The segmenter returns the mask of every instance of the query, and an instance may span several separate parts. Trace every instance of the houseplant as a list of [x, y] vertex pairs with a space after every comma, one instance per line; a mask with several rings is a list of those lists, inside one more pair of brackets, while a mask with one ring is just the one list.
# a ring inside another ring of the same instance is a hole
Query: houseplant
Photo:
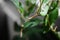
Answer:
[[[54, 27], [56, 19], [58, 18], [58, 2], [60, 1], [56, 0], [23, 0], [25, 1], [24, 4], [18, 0], [12, 0], [13, 4], [15, 5], [17, 9], [20, 14], [20, 19], [21, 23], [19, 28], [20, 34], [19, 38], [18, 36], [17, 39], [13, 39], [15, 40], [59, 40], [56, 30], [57, 26]], [[53, 37], [57, 39], [52, 39], [46, 38], [46, 35], [50, 34], [49, 35], [51, 34], [52, 36], [50, 37], [54, 36], [56, 37]], [[39, 26], [38, 27], [38, 25], [39, 25]], [[38, 35], [38, 36], [37, 37], [37, 35]], [[37, 38], [38, 39], [36, 39], [36, 38]], [[39, 38], [40, 38], [41, 39], [39, 39]]]

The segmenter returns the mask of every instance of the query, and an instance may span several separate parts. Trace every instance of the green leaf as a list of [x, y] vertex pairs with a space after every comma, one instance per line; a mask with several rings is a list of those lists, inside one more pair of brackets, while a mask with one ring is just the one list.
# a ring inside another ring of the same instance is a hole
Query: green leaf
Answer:
[[51, 5], [49, 9], [49, 12], [53, 11], [58, 5], [58, 0], [54, 0]]
[[24, 13], [24, 9], [21, 3], [22, 2], [20, 2], [17, 0], [11, 0], [15, 6], [19, 9], [20, 13]]
[[38, 25], [39, 23], [40, 25], [41, 20], [37, 19], [33, 19], [33, 20], [28, 21], [30, 22], [25, 22], [24, 24], [24, 28], [33, 27]]
[[50, 24], [51, 24], [56, 21], [56, 20], [58, 17], [58, 7], [56, 7], [53, 11], [49, 13], [49, 18]]
[[[51, 0], [46, 0], [48, 1], [44, 1], [41, 7], [41, 10], [40, 15], [42, 16], [46, 16], [47, 12], [48, 14], [49, 7], [50, 7], [52, 2], [49, 1]], [[50, 3], [49, 4], [49, 2], [50, 2]]]
[[20, 1], [19, 4], [19, 9], [21, 13], [24, 13], [24, 9]]

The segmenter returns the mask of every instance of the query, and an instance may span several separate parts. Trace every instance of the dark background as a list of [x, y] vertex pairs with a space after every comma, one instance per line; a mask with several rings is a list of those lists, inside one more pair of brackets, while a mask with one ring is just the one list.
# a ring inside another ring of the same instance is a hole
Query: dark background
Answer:
[[0, 8], [0, 40], [8, 40], [9, 38], [8, 32], [7, 21], [7, 17], [4, 12], [3, 13], [1, 6]]

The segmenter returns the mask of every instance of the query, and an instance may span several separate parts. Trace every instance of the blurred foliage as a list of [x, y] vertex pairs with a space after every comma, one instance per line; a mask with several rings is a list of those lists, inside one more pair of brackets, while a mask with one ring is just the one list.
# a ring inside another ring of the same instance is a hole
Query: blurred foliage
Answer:
[[36, 26], [42, 22], [43, 21], [37, 18], [34, 19], [32, 19], [29, 21], [24, 23], [24, 28], [32, 27]]
[[[36, 33], [40, 35], [39, 37], [43, 38], [41, 40], [50, 40], [48, 38], [47, 39], [44, 37], [43, 36], [47, 34], [48, 35], [47, 33], [51, 31], [54, 35], [56, 35], [55, 33], [56, 33], [56, 30], [54, 29], [54, 25], [53, 24], [55, 24], [56, 19], [58, 18], [58, 0], [40, 0], [38, 1], [38, 0], [25, 0], [25, 5], [24, 6], [22, 2], [19, 2], [19, 0], [12, 0], [13, 3], [14, 3], [14, 5], [17, 7], [18, 10], [19, 10], [19, 12], [22, 17], [21, 21], [23, 18], [24, 22], [22, 21], [21, 22], [23, 22], [23, 24], [22, 24], [23, 26], [20, 25], [21, 27], [18, 26], [17, 24], [15, 24], [15, 30], [17, 30], [19, 32], [19, 30], [21, 30], [21, 28], [24, 30], [22, 31], [24, 36], [22, 38], [24, 38], [25, 35], [25, 36], [30, 38], [30, 35], [32, 35], [32, 34], [36, 34]], [[42, 21], [41, 18], [37, 18], [38, 15], [39, 17], [44, 17], [44, 19]], [[33, 16], [30, 16], [31, 14], [35, 14]], [[35, 40], [35, 39], [33, 39], [33, 36], [31, 40]], [[42, 26], [38, 26], [38, 25], [42, 25]], [[38, 40], [37, 38], [36, 40]], [[18, 39], [15, 39], [18, 40]], [[24, 40], [24, 39], [21, 39]], [[38, 5], [39, 4], [39, 5]], [[38, 6], [39, 6], [39, 7]], [[23, 15], [23, 16], [22, 16]], [[25, 20], [24, 19], [25, 19]], [[55, 30], [55, 31], [54, 30]], [[58, 35], [57, 35], [58, 36]], [[25, 38], [26, 39], [26, 38]]]
[[49, 20], [51, 24], [56, 21], [56, 20], [58, 16], [58, 9], [56, 8], [51, 12], [49, 14]]

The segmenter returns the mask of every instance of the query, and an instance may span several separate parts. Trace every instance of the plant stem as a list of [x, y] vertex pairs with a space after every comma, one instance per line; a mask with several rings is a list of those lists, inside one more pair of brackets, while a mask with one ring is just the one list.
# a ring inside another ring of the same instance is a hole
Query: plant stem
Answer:
[[[19, 15], [22, 15], [20, 16], [25, 22], [25, 17], [24, 17], [23, 13]], [[18, 11], [20, 14], [19, 8]]]
[[23, 29], [21, 27], [20, 34], [20, 38], [22, 38], [23, 34]]
[[36, 17], [37, 16], [38, 16], [37, 12], [36, 14], [28, 18], [30, 20]]
[[[57, 27], [57, 25], [55, 28], [51, 28], [51, 26], [49, 25], [51, 25], [48, 19], [48, 23], [51, 31], [52, 30], [54, 33], [56, 31]], [[53, 26], [52, 25], [52, 27], [53, 27]]]
[[[35, 15], [34, 15], [30, 17], [29, 17], [27, 21], [28, 21], [38, 16], [40, 11], [41, 11], [41, 7], [43, 3], [43, 2], [44, 1], [40, 0], [40, 7], [37, 8]], [[42, 2], [41, 3], [41, 1], [42, 1]]]
[[[21, 28], [25, 26], [22, 24], [22, 21], [20, 25], [21, 27], [20, 34], [20, 38], [22, 38], [23, 34], [23, 28]], [[21, 14], [20, 14], [22, 19], [25, 21], [25, 19], [23, 15]], [[19, 14], [20, 12], [18, 8]]]

